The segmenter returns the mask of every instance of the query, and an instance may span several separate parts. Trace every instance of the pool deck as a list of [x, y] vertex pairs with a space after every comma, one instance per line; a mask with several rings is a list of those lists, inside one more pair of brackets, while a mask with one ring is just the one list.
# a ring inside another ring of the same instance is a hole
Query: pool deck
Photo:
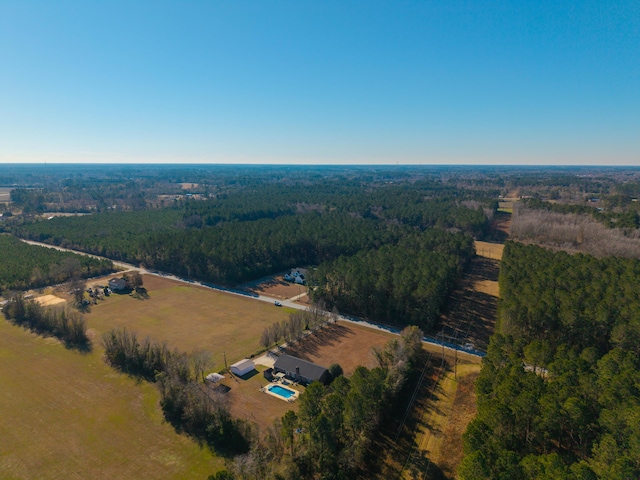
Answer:
[[[296, 390], [290, 387], [282, 385], [278, 383], [272, 383], [260, 389], [267, 394], [277, 398], [281, 400], [286, 401], [290, 403], [296, 400], [300, 393]], [[276, 386], [290, 391], [294, 393], [290, 398], [286, 398], [271, 391], [270, 389]]]

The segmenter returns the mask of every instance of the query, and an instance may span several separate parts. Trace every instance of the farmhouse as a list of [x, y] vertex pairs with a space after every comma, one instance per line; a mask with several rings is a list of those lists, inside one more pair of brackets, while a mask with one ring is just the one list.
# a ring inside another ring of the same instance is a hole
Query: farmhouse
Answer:
[[329, 373], [326, 368], [296, 357], [285, 355], [281, 355], [276, 361], [274, 365], [274, 371], [277, 373], [284, 373], [286, 377], [293, 381], [304, 384], [308, 384], [316, 380], [326, 384], [329, 382]]
[[121, 291], [126, 289], [126, 282], [124, 279], [120, 278], [113, 278], [109, 280], [108, 285], [109, 283], [109, 288], [113, 291]]
[[305, 283], [305, 278], [306, 270], [304, 269], [296, 269], [284, 275], [284, 279], [287, 281], [291, 282], [295, 282], [297, 284], [304, 285]]
[[243, 359], [233, 364], [230, 368], [232, 373], [238, 376], [243, 376], [255, 369], [255, 366], [252, 360], [247, 359]]

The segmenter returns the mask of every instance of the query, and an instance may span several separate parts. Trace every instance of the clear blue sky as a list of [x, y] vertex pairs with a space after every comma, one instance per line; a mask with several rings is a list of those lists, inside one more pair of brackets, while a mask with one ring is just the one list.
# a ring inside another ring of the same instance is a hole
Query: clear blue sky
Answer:
[[284, 163], [561, 164], [640, 165], [640, 2], [634, 0], [394, 1], [248, 1], [44, 1], [0, 0], [0, 162], [131, 162]]

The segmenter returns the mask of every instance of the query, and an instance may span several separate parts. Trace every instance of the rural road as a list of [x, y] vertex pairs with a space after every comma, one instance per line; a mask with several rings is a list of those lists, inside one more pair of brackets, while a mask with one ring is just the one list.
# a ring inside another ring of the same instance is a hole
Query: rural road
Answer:
[[[278, 299], [264, 295], [254, 294], [217, 285], [207, 282], [203, 282], [187, 279], [170, 274], [147, 269], [123, 262], [114, 260], [80, 251], [70, 249], [35, 241], [20, 239], [23, 242], [32, 245], [68, 252], [100, 259], [111, 260], [116, 267], [121, 268], [125, 271], [136, 271], [141, 274], [157, 276], [174, 280], [180, 282], [203, 287], [259, 301], [267, 302], [273, 304], [278, 301], [285, 307], [301, 310], [307, 310], [306, 306], [294, 302], [303, 295], [301, 295], [285, 300]], [[339, 320], [373, 329], [399, 335], [401, 328], [386, 325], [351, 316], [339, 315]], [[423, 337], [423, 343], [453, 351], [457, 350], [461, 353], [478, 357], [483, 357], [485, 352], [474, 350], [467, 350], [458, 345], [440, 341], [434, 338], [427, 337]]]

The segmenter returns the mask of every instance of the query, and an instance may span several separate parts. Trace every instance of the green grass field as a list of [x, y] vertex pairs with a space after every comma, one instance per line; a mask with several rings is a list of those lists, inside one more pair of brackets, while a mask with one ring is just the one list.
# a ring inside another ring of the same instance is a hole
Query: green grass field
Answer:
[[39, 337], [0, 318], [0, 478], [5, 479], [88, 479], [129, 479], [133, 478], [158, 479], [203, 479], [223, 466], [223, 462], [185, 436], [176, 433], [169, 424], [164, 423], [158, 404], [159, 395], [153, 385], [136, 381], [117, 373], [103, 362], [100, 348], [87, 355], [68, 350], [55, 340]]
[[97, 343], [103, 333], [115, 327], [123, 327], [137, 332], [140, 339], [147, 336], [160, 341], [166, 341], [169, 347], [185, 352], [203, 349], [213, 352], [217, 370], [224, 368], [223, 355], [225, 351], [229, 365], [261, 349], [259, 341], [264, 327], [288, 317], [289, 309], [276, 307], [268, 303], [186, 284], [160, 277], [144, 275], [144, 285], [149, 294], [149, 299], [136, 299], [129, 295], [112, 295], [97, 305], [92, 306], [92, 312], [86, 315], [89, 329], [94, 330]]

